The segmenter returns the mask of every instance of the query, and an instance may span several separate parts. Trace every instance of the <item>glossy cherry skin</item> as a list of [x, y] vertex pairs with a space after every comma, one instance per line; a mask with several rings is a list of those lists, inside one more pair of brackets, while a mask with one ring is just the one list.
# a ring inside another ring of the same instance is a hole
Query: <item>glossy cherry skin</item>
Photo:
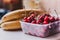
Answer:
[[25, 18], [24, 22], [30, 22], [30, 20], [26, 19]]
[[31, 14], [30, 17], [35, 17], [35, 14]]
[[45, 16], [44, 21], [49, 21], [49, 17], [47, 16]]
[[26, 18], [28, 17], [24, 17], [24, 20], [28, 19]]
[[60, 20], [57, 16], [57, 18], [55, 18], [55, 21], [59, 21]]
[[55, 18], [53, 17], [49, 17], [50, 21], [53, 22], [55, 21]]
[[48, 22], [46, 21], [44, 21], [43, 24], [48, 24]]
[[36, 23], [37, 24], [43, 23], [42, 22], [41, 20], [37, 20]]
[[34, 20], [30, 23], [36, 24], [36, 20]]

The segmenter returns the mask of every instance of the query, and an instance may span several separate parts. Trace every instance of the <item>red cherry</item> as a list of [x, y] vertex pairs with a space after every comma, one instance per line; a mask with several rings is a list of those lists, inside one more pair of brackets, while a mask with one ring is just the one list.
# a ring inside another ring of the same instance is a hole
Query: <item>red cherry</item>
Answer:
[[42, 16], [41, 16], [37, 18], [43, 22], [44, 21], [44, 17]]
[[56, 21], [59, 21], [59, 18], [55, 18]]
[[25, 20], [23, 21], [25, 22], [29, 22], [31, 21], [27, 19]]
[[27, 19], [31, 20], [34, 19], [35, 15], [36, 14], [31, 14]]
[[44, 21], [49, 21], [49, 17], [47, 16], [45, 16]]
[[40, 16], [39, 19], [43, 19], [43, 16]]
[[39, 24], [43, 21], [40, 20], [37, 20], [36, 23]]
[[29, 20], [32, 18], [30, 17], [26, 18]]
[[36, 24], [36, 20], [35, 20], [30, 23]]
[[46, 21], [42, 22], [45, 24], [48, 24], [48, 22]]
[[28, 17], [24, 17], [24, 21], [23, 19], [24, 22], [28, 22], [30, 21], [26, 18]]
[[43, 16], [51, 16], [48, 14], [43, 14]]
[[26, 18], [28, 17], [24, 17], [24, 20], [28, 19]]
[[55, 20], [55, 18], [53, 17], [51, 17], [49, 18], [51, 22], [54, 22]]
[[31, 14], [30, 17], [35, 17], [35, 14]]

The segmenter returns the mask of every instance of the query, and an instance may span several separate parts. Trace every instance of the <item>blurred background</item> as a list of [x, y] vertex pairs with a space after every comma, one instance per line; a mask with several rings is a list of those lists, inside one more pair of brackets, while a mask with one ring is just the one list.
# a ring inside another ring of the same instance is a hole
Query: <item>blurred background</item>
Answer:
[[0, 0], [0, 20], [1, 18], [1, 17], [7, 13], [8, 12], [19, 9], [23, 9], [23, 5], [21, 4], [23, 4], [23, 0]]
[[0, 0], [0, 8], [3, 8], [7, 10], [11, 10], [22, 9], [23, 8], [22, 1], [23, 0]]
[[16, 10], [25, 8], [26, 9], [40, 9], [48, 11], [49, 9], [50, 8], [53, 14], [52, 8], [54, 10], [55, 9], [59, 15], [60, 13], [60, 0], [0, 0], [0, 20], [2, 16], [8, 12]]

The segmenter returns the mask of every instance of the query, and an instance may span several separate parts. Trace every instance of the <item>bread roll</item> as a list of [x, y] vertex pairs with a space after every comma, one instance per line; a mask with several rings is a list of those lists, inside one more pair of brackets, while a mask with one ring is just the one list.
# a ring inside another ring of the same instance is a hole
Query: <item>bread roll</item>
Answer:
[[1, 25], [2, 29], [7, 30], [12, 30], [17, 29], [21, 29], [21, 25], [19, 21], [25, 16], [29, 16], [31, 14], [28, 14], [32, 11], [34, 11], [39, 14], [44, 13], [44, 11], [43, 10], [35, 9], [20, 9], [22, 10], [18, 10], [10, 12], [3, 16], [1, 20], [2, 20], [2, 24]]
[[5, 30], [12, 30], [21, 29], [21, 25], [19, 21], [13, 21], [9, 22], [6, 22], [2, 24], [1, 23], [1, 28]]
[[34, 11], [39, 13], [44, 12], [42, 10], [34, 9], [20, 9], [22, 10], [18, 10], [10, 12], [3, 16], [1, 20], [3, 21], [1, 22], [13, 21], [11, 20], [21, 19], [25, 16], [26, 15], [24, 14], [29, 15], [30, 10], [31, 11]]

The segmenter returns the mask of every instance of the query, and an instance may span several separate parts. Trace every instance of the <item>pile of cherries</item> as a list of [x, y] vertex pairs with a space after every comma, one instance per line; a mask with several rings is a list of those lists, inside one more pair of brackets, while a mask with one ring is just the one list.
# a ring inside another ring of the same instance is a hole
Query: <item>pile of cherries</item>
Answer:
[[36, 24], [47, 24], [57, 21], [59, 21], [59, 18], [58, 17], [56, 18], [48, 14], [45, 14], [36, 16], [36, 14], [32, 14], [28, 17], [24, 17], [23, 21], [26, 22]]

